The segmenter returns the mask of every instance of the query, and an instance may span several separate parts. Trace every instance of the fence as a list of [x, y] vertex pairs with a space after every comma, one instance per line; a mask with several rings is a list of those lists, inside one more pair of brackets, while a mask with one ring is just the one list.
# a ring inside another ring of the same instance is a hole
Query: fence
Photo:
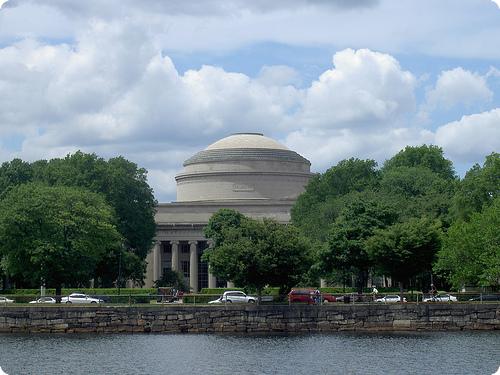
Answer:
[[[224, 300], [220, 294], [185, 294], [181, 296], [172, 296], [152, 293], [136, 294], [129, 293], [125, 294], [94, 294], [85, 299], [74, 299], [63, 296], [62, 304], [87, 304], [128, 305], [142, 304], [155, 305], [181, 304], [190, 305], [217, 305], [235, 303], [253, 303], [265, 305], [293, 305], [302, 304], [306, 305], [353, 304], [391, 304], [401, 302], [400, 294], [393, 293], [389, 294], [351, 293], [342, 294], [318, 293], [301, 293], [297, 296], [291, 295], [267, 295], [261, 296], [260, 301], [256, 295], [249, 296], [245, 299], [238, 299], [227, 295]], [[500, 293], [439, 293], [434, 296], [417, 292], [411, 292], [402, 294], [403, 302], [408, 303], [500, 303]], [[55, 295], [49, 295], [41, 302], [40, 295], [4, 294], [3, 296], [14, 302], [8, 302], [0, 297], [0, 306], [8, 306], [12, 304], [27, 304], [31, 306], [50, 305], [55, 303]]]

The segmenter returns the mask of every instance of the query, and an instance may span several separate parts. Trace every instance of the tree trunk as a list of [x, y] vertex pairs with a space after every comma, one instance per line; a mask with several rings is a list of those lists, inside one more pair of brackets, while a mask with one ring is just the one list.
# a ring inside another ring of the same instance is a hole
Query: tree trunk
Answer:
[[403, 293], [403, 282], [401, 281], [399, 281], [400, 297], [400, 303], [403, 303], [404, 302]]
[[62, 286], [61, 284], [57, 284], [55, 288], [56, 298], [56, 303], [60, 304], [61, 302]]
[[3, 275], [2, 278], [2, 288], [3, 290], [7, 290], [11, 288], [9, 277], [7, 275]]

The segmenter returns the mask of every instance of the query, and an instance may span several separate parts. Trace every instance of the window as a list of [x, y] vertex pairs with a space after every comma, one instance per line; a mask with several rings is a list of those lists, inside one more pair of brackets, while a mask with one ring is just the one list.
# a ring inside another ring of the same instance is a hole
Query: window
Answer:
[[188, 242], [186, 241], [182, 241], [180, 244], [181, 253], [190, 253], [190, 246]]
[[165, 253], [171, 253], [172, 251], [172, 246], [170, 242], [162, 242], [162, 246], [164, 254]]
[[181, 261], [181, 269], [184, 276], [184, 277], [189, 278], [190, 274], [190, 262], [188, 261]]

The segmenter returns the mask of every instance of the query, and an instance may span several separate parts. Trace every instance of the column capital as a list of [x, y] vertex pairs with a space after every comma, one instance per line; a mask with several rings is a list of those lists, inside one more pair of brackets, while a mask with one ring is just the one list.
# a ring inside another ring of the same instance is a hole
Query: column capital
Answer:
[[210, 239], [211, 240], [207, 240], [208, 247], [212, 248], [214, 245], [214, 241]]
[[197, 245], [198, 243], [198, 241], [196, 240], [191, 240], [187, 242], [190, 244], [188, 245]]
[[179, 242], [181, 242], [177, 240], [174, 240], [170, 241], [170, 244], [173, 245], [179, 245]]

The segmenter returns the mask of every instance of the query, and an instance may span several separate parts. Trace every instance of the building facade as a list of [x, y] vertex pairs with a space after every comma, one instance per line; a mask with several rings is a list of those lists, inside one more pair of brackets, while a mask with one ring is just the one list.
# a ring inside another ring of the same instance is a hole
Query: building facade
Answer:
[[298, 195], [304, 191], [305, 186], [311, 177], [310, 162], [297, 153], [288, 149], [283, 145], [259, 133], [238, 133], [222, 139], [210, 145], [184, 162], [184, 170], [176, 176], [177, 190], [176, 202], [159, 204], [155, 218], [157, 229], [155, 245], [147, 260], [146, 286], [150, 287], [168, 270], [175, 270], [181, 272], [188, 282], [192, 291], [196, 292], [205, 287], [225, 286], [226, 281], [216, 279], [210, 272], [208, 264], [200, 259], [203, 253], [211, 244], [203, 235], [203, 228], [213, 214], [223, 207], [236, 210], [247, 216], [258, 219], [266, 217], [285, 223], [290, 222], [290, 211]]

